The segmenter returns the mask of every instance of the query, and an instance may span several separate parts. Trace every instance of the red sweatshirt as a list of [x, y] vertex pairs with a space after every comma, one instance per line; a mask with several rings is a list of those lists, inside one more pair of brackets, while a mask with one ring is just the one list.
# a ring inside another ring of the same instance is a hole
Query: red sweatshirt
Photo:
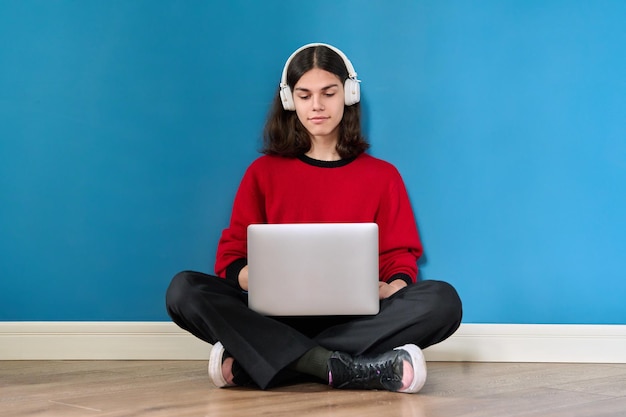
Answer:
[[311, 159], [305, 156], [298, 158], [288, 158], [273, 156], [263, 156], [254, 161], [246, 171], [235, 198], [229, 227], [223, 231], [218, 245], [215, 269], [218, 276], [236, 279], [240, 269], [247, 263], [247, 225], [258, 223], [370, 222], [378, 223], [379, 230], [379, 256], [380, 279], [389, 282], [398, 278], [415, 283], [417, 274], [417, 260], [422, 254], [422, 249], [409, 199], [402, 179], [396, 168], [391, 164], [366, 154], [362, 154], [355, 159], [327, 162]]

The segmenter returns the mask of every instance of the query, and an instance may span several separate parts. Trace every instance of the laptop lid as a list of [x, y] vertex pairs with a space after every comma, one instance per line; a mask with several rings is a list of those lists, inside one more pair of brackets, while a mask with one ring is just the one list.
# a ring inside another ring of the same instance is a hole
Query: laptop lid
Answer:
[[248, 226], [248, 265], [249, 307], [262, 314], [274, 316], [329, 315], [366, 315], [377, 314], [379, 310], [378, 227], [376, 223], [317, 223], [313, 224], [256, 224]]

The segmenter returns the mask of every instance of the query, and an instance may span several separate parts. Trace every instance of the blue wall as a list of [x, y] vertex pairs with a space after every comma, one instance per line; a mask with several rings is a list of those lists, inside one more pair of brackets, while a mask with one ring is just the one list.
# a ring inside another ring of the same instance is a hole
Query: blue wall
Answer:
[[389, 160], [401, 170], [412, 199], [426, 251], [421, 267], [424, 278], [449, 280], [459, 289], [465, 304], [465, 322], [526, 323], [626, 323], [624, 255], [626, 239], [626, 1], [322, 1], [305, 5], [296, 1], [7, 1], [0, 4], [0, 320], [167, 320], [162, 297], [172, 275], [182, 269], [212, 271], [216, 242], [228, 220], [231, 202], [244, 169], [258, 154], [262, 125], [285, 59], [298, 46], [313, 41], [331, 42], [348, 53], [362, 81], [365, 124], [374, 155]]

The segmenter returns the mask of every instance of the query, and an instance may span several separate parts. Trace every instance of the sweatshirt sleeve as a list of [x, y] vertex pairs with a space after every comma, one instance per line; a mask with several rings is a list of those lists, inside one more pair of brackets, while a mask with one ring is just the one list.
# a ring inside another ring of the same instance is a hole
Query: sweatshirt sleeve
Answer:
[[215, 272], [218, 277], [230, 278], [247, 264], [247, 228], [250, 224], [267, 222], [264, 210], [264, 197], [259, 182], [259, 178], [254, 162], [247, 170], [243, 177], [235, 197], [230, 222], [228, 228], [224, 229], [218, 243], [215, 266]]
[[404, 183], [398, 171], [394, 168], [387, 185], [387, 195], [382, 195], [376, 221], [379, 226], [380, 234], [380, 255], [379, 259], [380, 275], [383, 281], [390, 282], [397, 279], [401, 279], [408, 283], [416, 282], [418, 269], [417, 261], [424, 251], [418, 234], [414, 215]]

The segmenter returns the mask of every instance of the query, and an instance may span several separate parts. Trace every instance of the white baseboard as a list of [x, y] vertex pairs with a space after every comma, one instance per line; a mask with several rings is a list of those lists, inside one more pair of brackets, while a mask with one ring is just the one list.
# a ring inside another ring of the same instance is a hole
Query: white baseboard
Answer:
[[556, 362], [579, 363], [626, 363], [626, 325], [557, 325], [511, 324], [463, 324], [457, 332], [446, 341], [425, 350], [427, 360], [436, 361], [514, 362]]
[[[199, 340], [169, 322], [0, 322], [0, 360], [207, 360], [211, 346]], [[576, 362], [599, 363], [626, 363], [626, 325], [552, 325], [512, 324], [463, 324], [451, 338], [424, 351], [428, 361], [523, 362]]]

